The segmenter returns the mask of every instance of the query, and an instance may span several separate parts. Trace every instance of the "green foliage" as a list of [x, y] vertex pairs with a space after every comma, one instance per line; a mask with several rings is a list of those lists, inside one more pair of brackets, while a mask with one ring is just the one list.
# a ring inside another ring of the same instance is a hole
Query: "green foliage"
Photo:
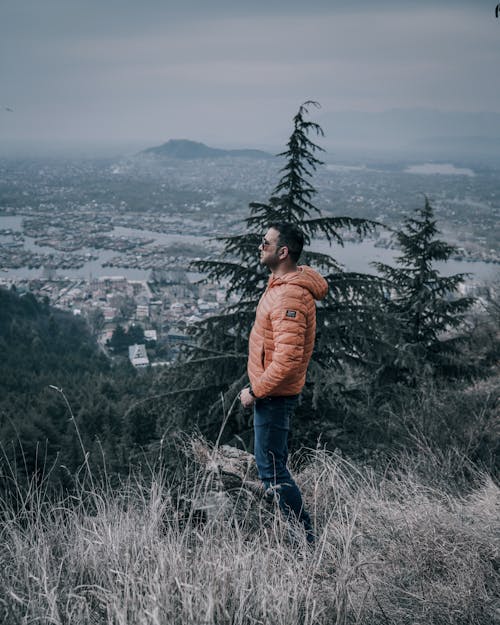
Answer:
[[[282, 175], [267, 203], [250, 202], [250, 215], [245, 220], [245, 232], [240, 235], [219, 238], [224, 244], [220, 260], [194, 262], [193, 266], [207, 274], [207, 281], [217, 282], [223, 280], [228, 286], [227, 297], [236, 296], [239, 304], [229, 310], [248, 311], [260, 296], [268, 278], [268, 271], [259, 264], [258, 249], [262, 235], [270, 222], [286, 221], [296, 224], [304, 233], [307, 246], [315, 236], [324, 236], [329, 242], [343, 245], [342, 230], [348, 229], [356, 231], [361, 236], [373, 231], [378, 224], [372, 221], [344, 216], [324, 217], [313, 201], [316, 191], [310, 180], [318, 166], [324, 163], [314, 155], [323, 149], [309, 139], [309, 132], [321, 137], [324, 133], [319, 125], [305, 119], [310, 106], [320, 106], [315, 102], [309, 101], [301, 105], [293, 120], [293, 131], [289, 139], [286, 150], [277, 156], [286, 159], [281, 171]], [[328, 272], [337, 273], [340, 269], [338, 262], [329, 255], [314, 253], [306, 250], [301, 258], [305, 262], [312, 262], [318, 267]], [[244, 330], [248, 331], [247, 319], [242, 319]]]
[[145, 340], [144, 334], [144, 330], [141, 325], [135, 324], [131, 325], [126, 332], [122, 325], [118, 324], [113, 332], [112, 336], [108, 343], [115, 353], [123, 353], [127, 351], [129, 346], [136, 344], [144, 344]]
[[495, 374], [498, 370], [498, 363], [500, 363], [500, 281], [482, 288], [478, 294], [481, 298], [473, 314], [468, 316], [467, 320], [470, 330], [469, 339], [462, 350], [463, 358], [469, 365], [476, 377], [487, 377]]
[[124, 328], [121, 324], [118, 324], [113, 332], [111, 339], [109, 339], [109, 345], [116, 353], [124, 352], [127, 348], [129, 344], [127, 340], [127, 336], [126, 332]]
[[[39, 302], [30, 294], [19, 296], [17, 292], [0, 289], [0, 345], [3, 353], [0, 362], [0, 475], [7, 476], [11, 466], [20, 481], [50, 473], [51, 483], [69, 485], [75, 472], [81, 467], [86, 452], [90, 453], [89, 462], [96, 467], [101, 460], [102, 449], [107, 449], [107, 470], [127, 471], [127, 463], [123, 462], [124, 450], [132, 446], [126, 435], [123, 417], [129, 406], [149, 392], [151, 381], [147, 375], [138, 376], [132, 367], [114, 367], [98, 347], [82, 319]], [[63, 389], [74, 415], [74, 422], [61, 395], [54, 391], [53, 386]], [[76, 436], [75, 423], [79, 426], [84, 446], [83, 450]]]
[[[239, 235], [220, 238], [223, 248], [220, 259], [194, 262], [194, 267], [206, 274], [205, 281], [225, 284], [229, 303], [221, 313], [199, 324], [195, 333], [197, 341], [177, 367], [166, 374], [165, 384], [192, 387], [193, 376], [199, 380], [201, 395], [191, 394], [189, 409], [195, 421], [209, 434], [217, 435], [221, 407], [232, 404], [237, 393], [247, 381], [245, 376], [248, 338], [258, 302], [270, 274], [259, 262], [258, 248], [263, 233], [271, 222], [286, 221], [296, 224], [304, 233], [306, 246], [300, 261], [312, 265], [324, 272], [331, 291], [318, 310], [317, 344], [304, 396], [311, 424], [312, 413], [329, 407], [323, 396], [332, 390], [332, 385], [324, 386], [325, 379], [334, 376], [339, 380], [336, 391], [346, 384], [345, 371], [347, 364], [366, 368], [371, 366], [371, 352], [375, 350], [378, 336], [376, 323], [382, 294], [381, 281], [372, 276], [343, 272], [338, 262], [330, 255], [316, 253], [306, 248], [316, 236], [325, 238], [332, 244], [343, 245], [342, 232], [347, 229], [354, 231], [361, 237], [374, 230], [376, 222], [345, 216], [324, 216], [314, 202], [317, 193], [310, 179], [322, 162], [316, 155], [323, 149], [311, 140], [310, 135], [323, 136], [323, 131], [318, 124], [307, 119], [310, 108], [319, 106], [316, 102], [308, 101], [301, 105], [293, 120], [293, 129], [285, 151], [277, 155], [284, 160], [280, 178], [268, 202], [251, 202], [249, 215], [245, 220], [245, 232]], [[228, 431], [249, 439], [249, 418], [239, 407]]]
[[[82, 364], [91, 361], [95, 371], [105, 371], [110, 367], [104, 355], [98, 353], [94, 341], [87, 331], [84, 321], [68, 313], [49, 308], [37, 302], [32, 294], [18, 296], [15, 292], [0, 289], [0, 337], [5, 343], [6, 350], [0, 363], [0, 378], [5, 391], [21, 388], [27, 392], [32, 390], [33, 380], [45, 370], [49, 370], [58, 375], [68, 372], [77, 372], [81, 370]], [[28, 375], [20, 376], [18, 371], [25, 371]]]
[[457, 248], [436, 238], [438, 231], [431, 204], [426, 196], [424, 207], [416, 210], [414, 216], [407, 219], [402, 230], [396, 234], [402, 253], [397, 259], [397, 268], [379, 263], [373, 263], [387, 280], [393, 292], [387, 304], [388, 318], [391, 324], [386, 326], [390, 350], [384, 352], [383, 377], [412, 380], [426, 370], [432, 374], [448, 374], [462, 370], [464, 362], [457, 357], [459, 344], [464, 337], [456, 331], [463, 324], [464, 316], [474, 302], [472, 298], [457, 296], [458, 288], [467, 274], [456, 274], [452, 276], [442, 276], [434, 266], [436, 261], [447, 261]]
[[128, 329], [127, 334], [127, 338], [131, 345], [136, 344], [143, 344], [145, 341], [144, 333], [144, 329], [140, 325], [136, 324], [132, 324]]
[[93, 309], [87, 313], [87, 323], [91, 332], [92, 336], [97, 337], [104, 327], [105, 320], [103, 312], [100, 308], [95, 308], [97, 309]]

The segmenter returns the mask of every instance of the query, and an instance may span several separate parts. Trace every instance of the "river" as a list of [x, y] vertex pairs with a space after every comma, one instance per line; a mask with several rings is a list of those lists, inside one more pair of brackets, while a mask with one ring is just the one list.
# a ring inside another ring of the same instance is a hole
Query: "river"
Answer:
[[[337, 245], [331, 247], [326, 240], [315, 240], [310, 249], [317, 252], [328, 253], [344, 266], [345, 270], [366, 273], [376, 273], [370, 263], [375, 261], [393, 265], [395, 257], [400, 253], [396, 250], [377, 247], [374, 240], [368, 239], [360, 242], [347, 242], [343, 248]], [[103, 267], [103, 264], [119, 254], [113, 250], [98, 250], [85, 248], [77, 251], [78, 255], [87, 253], [99, 256], [97, 260], [90, 260], [78, 269], [58, 270], [56, 275], [73, 279], [87, 279], [105, 276], [122, 276], [134, 280], [147, 279], [150, 275], [150, 270], [114, 267]], [[491, 281], [500, 275], [500, 265], [475, 260], [470, 262], [451, 260], [446, 263], [436, 263], [436, 268], [444, 275], [466, 272], [471, 274], [471, 279], [477, 282]], [[154, 239], [155, 244], [168, 245], [177, 242], [187, 243], [204, 246], [208, 238], [189, 234], [168, 234], [122, 227], [116, 227], [111, 234], [118, 236], [134, 236]], [[24, 267], [16, 269], [0, 269], [0, 278], [17, 279], [42, 277], [43, 268], [29, 269]], [[17, 232], [22, 232], [22, 216], [0, 216], [0, 229], [10, 229]], [[58, 253], [52, 248], [37, 245], [32, 237], [24, 237], [24, 246], [33, 251], [45, 254]], [[0, 244], [7, 238], [0, 236]]]

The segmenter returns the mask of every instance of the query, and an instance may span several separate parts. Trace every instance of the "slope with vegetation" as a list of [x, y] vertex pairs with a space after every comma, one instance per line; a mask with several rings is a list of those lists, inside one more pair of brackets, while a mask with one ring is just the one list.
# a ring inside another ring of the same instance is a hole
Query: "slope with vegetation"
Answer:
[[[138, 376], [131, 366], [112, 368], [108, 359], [99, 349], [83, 319], [53, 308], [46, 302], [39, 302], [29, 293], [20, 295], [14, 290], [0, 289], [0, 348], [2, 355], [0, 362], [0, 476], [0, 490], [8, 487], [9, 466], [15, 469], [17, 479], [21, 480], [50, 473], [54, 485], [71, 483], [73, 474], [81, 465], [83, 458], [75, 423], [79, 429], [93, 465], [101, 465], [104, 452], [108, 465], [117, 471], [126, 470], [129, 462], [130, 437], [140, 439], [140, 432], [134, 432], [134, 422], [124, 423], [123, 416], [129, 406], [147, 393], [150, 383], [148, 376]], [[56, 389], [63, 389], [63, 395]]]
[[[449, 491], [448, 462], [426, 452], [417, 461], [404, 456], [380, 473], [350, 462], [337, 455], [319, 451], [308, 454], [307, 468], [296, 476], [313, 516], [318, 539], [314, 550], [294, 536], [278, 515], [268, 511], [257, 496], [245, 495], [253, 507], [243, 511], [241, 502], [245, 481], [237, 492], [215, 491], [213, 477], [189, 467], [184, 480], [176, 486], [165, 482], [161, 473], [125, 482], [120, 488], [92, 488], [87, 477], [73, 498], [44, 503], [40, 488], [31, 490], [14, 513], [5, 499], [0, 508], [4, 520], [0, 544], [0, 620], [13, 624], [35, 621], [43, 624], [62, 625], [76, 623], [115, 624], [250, 625], [258, 622], [288, 625], [379, 625], [410, 623], [414, 625], [490, 625], [497, 622], [500, 609], [498, 590], [500, 583], [500, 490], [486, 475], [475, 472], [465, 495]], [[204, 515], [196, 514], [182, 506], [186, 499], [198, 501]]]

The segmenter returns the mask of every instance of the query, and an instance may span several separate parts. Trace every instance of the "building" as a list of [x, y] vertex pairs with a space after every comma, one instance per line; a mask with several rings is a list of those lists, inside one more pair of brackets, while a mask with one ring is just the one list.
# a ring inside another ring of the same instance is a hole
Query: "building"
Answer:
[[157, 340], [157, 334], [156, 330], [152, 329], [148, 330], [144, 330], [144, 337], [147, 343], [148, 342], [156, 342]]
[[138, 304], [136, 307], [136, 318], [139, 320], [144, 320], [149, 318], [149, 308], [147, 304]]
[[129, 359], [132, 365], [137, 368], [143, 368], [149, 366], [149, 359], [147, 355], [146, 349], [144, 344], [135, 344], [129, 347]]

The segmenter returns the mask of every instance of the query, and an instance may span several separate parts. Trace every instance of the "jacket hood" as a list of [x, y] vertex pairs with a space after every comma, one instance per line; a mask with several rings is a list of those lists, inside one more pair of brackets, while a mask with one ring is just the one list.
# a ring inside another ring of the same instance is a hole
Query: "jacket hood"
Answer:
[[297, 271], [287, 273], [280, 277], [271, 276], [268, 285], [269, 288], [283, 284], [291, 284], [300, 286], [310, 291], [315, 300], [322, 300], [326, 295], [328, 291], [328, 283], [319, 273], [307, 265], [297, 266]]

